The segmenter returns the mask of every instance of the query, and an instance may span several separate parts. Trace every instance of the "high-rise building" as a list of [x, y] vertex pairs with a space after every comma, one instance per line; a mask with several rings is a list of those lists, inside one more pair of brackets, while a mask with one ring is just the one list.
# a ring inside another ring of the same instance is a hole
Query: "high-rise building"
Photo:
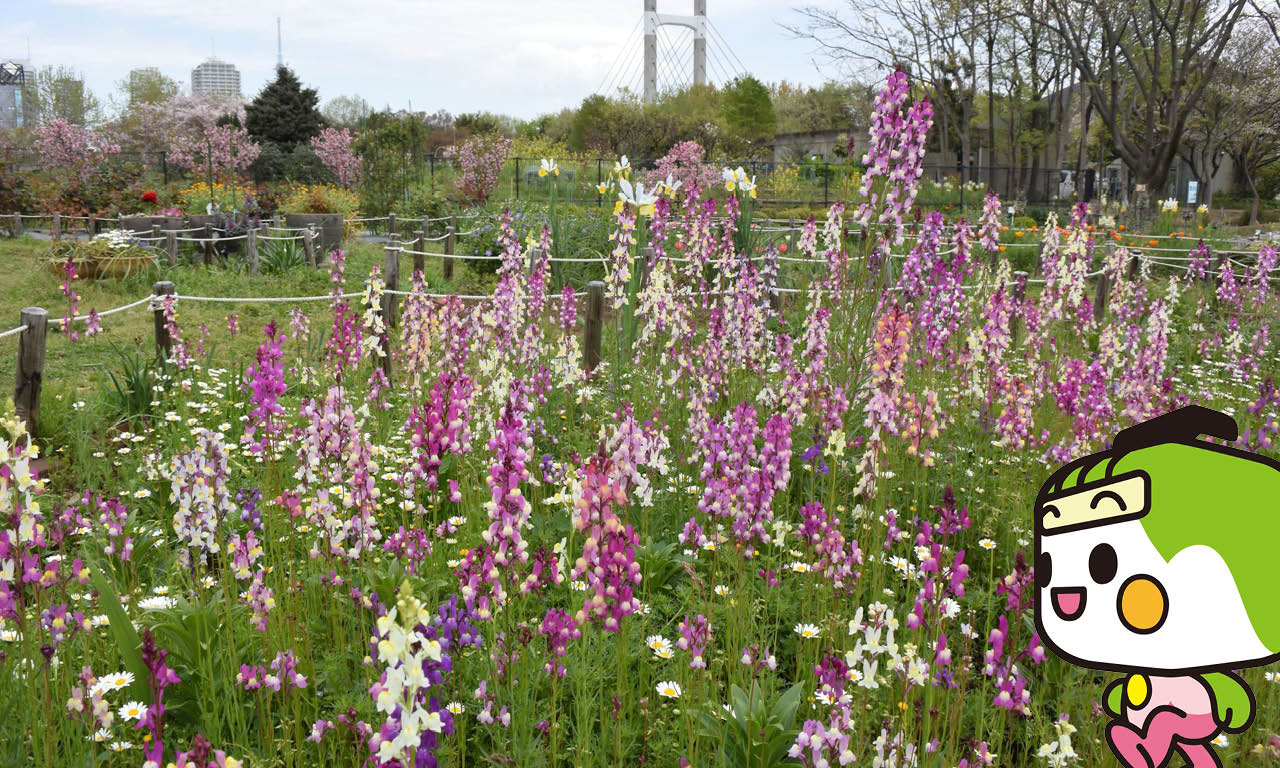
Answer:
[[240, 84], [240, 73], [233, 64], [211, 57], [200, 64], [192, 70], [191, 89], [193, 94], [241, 95]]
[[34, 80], [34, 71], [28, 61], [13, 59], [0, 59], [0, 128], [14, 130], [21, 126], [23, 122], [22, 90], [24, 79], [28, 82]]

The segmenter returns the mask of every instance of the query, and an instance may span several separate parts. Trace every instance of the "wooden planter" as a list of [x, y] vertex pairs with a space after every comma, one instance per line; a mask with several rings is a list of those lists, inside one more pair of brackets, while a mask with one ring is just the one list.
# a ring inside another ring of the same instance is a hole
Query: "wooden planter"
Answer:
[[316, 243], [317, 260], [321, 261], [320, 254], [327, 254], [330, 250], [341, 246], [343, 235], [343, 218], [341, 214], [285, 214], [285, 226], [289, 228], [304, 228], [311, 224], [315, 226], [320, 235]]

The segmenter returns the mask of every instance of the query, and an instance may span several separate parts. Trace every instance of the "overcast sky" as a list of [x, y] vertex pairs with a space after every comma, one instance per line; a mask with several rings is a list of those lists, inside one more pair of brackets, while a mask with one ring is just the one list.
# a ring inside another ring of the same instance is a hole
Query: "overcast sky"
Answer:
[[[39, 0], [10, 7], [0, 28], [0, 59], [29, 56], [36, 67], [62, 63], [82, 72], [91, 88], [104, 102], [132, 67], [154, 66], [189, 87], [191, 68], [212, 53], [240, 68], [244, 95], [251, 96], [270, 78], [276, 59], [276, 15], [282, 16], [284, 58], [306, 84], [318, 90], [322, 101], [340, 94], [359, 94], [375, 106], [456, 113], [485, 110], [526, 117], [578, 104], [584, 96], [622, 80], [639, 87], [641, 0], [318, 0]], [[794, 23], [798, 17], [787, 0], [708, 0], [708, 15], [714, 27], [707, 68], [714, 83], [745, 69], [766, 82], [781, 80], [816, 84], [836, 73], [816, 67], [812, 44], [790, 38], [777, 22]], [[660, 13], [691, 13], [692, 0], [658, 0]], [[675, 46], [686, 49], [683, 78], [690, 79], [686, 45], [693, 33], [682, 30], [666, 33]], [[677, 73], [662, 72], [661, 81], [674, 79]]]

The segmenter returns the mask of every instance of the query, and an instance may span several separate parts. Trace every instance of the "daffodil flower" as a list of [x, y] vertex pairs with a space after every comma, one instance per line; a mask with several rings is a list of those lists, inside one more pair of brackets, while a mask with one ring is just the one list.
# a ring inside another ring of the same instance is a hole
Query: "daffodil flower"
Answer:
[[677, 190], [682, 186], [682, 182], [674, 179], [673, 175], [669, 173], [665, 180], [659, 181], [655, 186], [655, 193], [664, 194], [670, 197], [674, 197]]
[[538, 174], [540, 178], [545, 178], [548, 174], [559, 177], [560, 170], [554, 158], [542, 158]]

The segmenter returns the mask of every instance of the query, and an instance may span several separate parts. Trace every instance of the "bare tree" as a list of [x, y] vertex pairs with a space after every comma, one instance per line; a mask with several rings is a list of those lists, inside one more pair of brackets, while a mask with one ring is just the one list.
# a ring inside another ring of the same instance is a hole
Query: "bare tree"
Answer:
[[1237, 171], [1256, 198], [1256, 174], [1270, 154], [1267, 150], [1280, 108], [1280, 63], [1277, 59], [1275, 41], [1269, 26], [1260, 18], [1244, 20], [1237, 27], [1232, 43], [1224, 53], [1216, 73], [1190, 117], [1180, 154], [1190, 165], [1204, 188], [1204, 204], [1212, 203], [1212, 181], [1226, 156], [1232, 156]]
[[847, 0], [847, 8], [839, 11], [809, 5], [795, 9], [803, 19], [802, 24], [782, 26], [796, 37], [814, 41], [826, 58], [854, 76], [879, 78], [897, 68], [905, 69], [915, 82], [929, 90], [939, 124], [938, 136], [941, 149], [947, 153], [955, 138], [959, 141], [963, 166], [967, 175], [972, 153], [972, 128], [979, 71], [977, 59], [980, 42], [975, 14], [963, 3], [936, 3], [931, 0]]
[[1045, 24], [1066, 43], [1066, 49], [1090, 93], [1093, 107], [1111, 134], [1117, 154], [1154, 195], [1162, 192], [1188, 121], [1214, 75], [1220, 59], [1249, 0], [1046, 0], [1048, 17], [1031, 21]]

